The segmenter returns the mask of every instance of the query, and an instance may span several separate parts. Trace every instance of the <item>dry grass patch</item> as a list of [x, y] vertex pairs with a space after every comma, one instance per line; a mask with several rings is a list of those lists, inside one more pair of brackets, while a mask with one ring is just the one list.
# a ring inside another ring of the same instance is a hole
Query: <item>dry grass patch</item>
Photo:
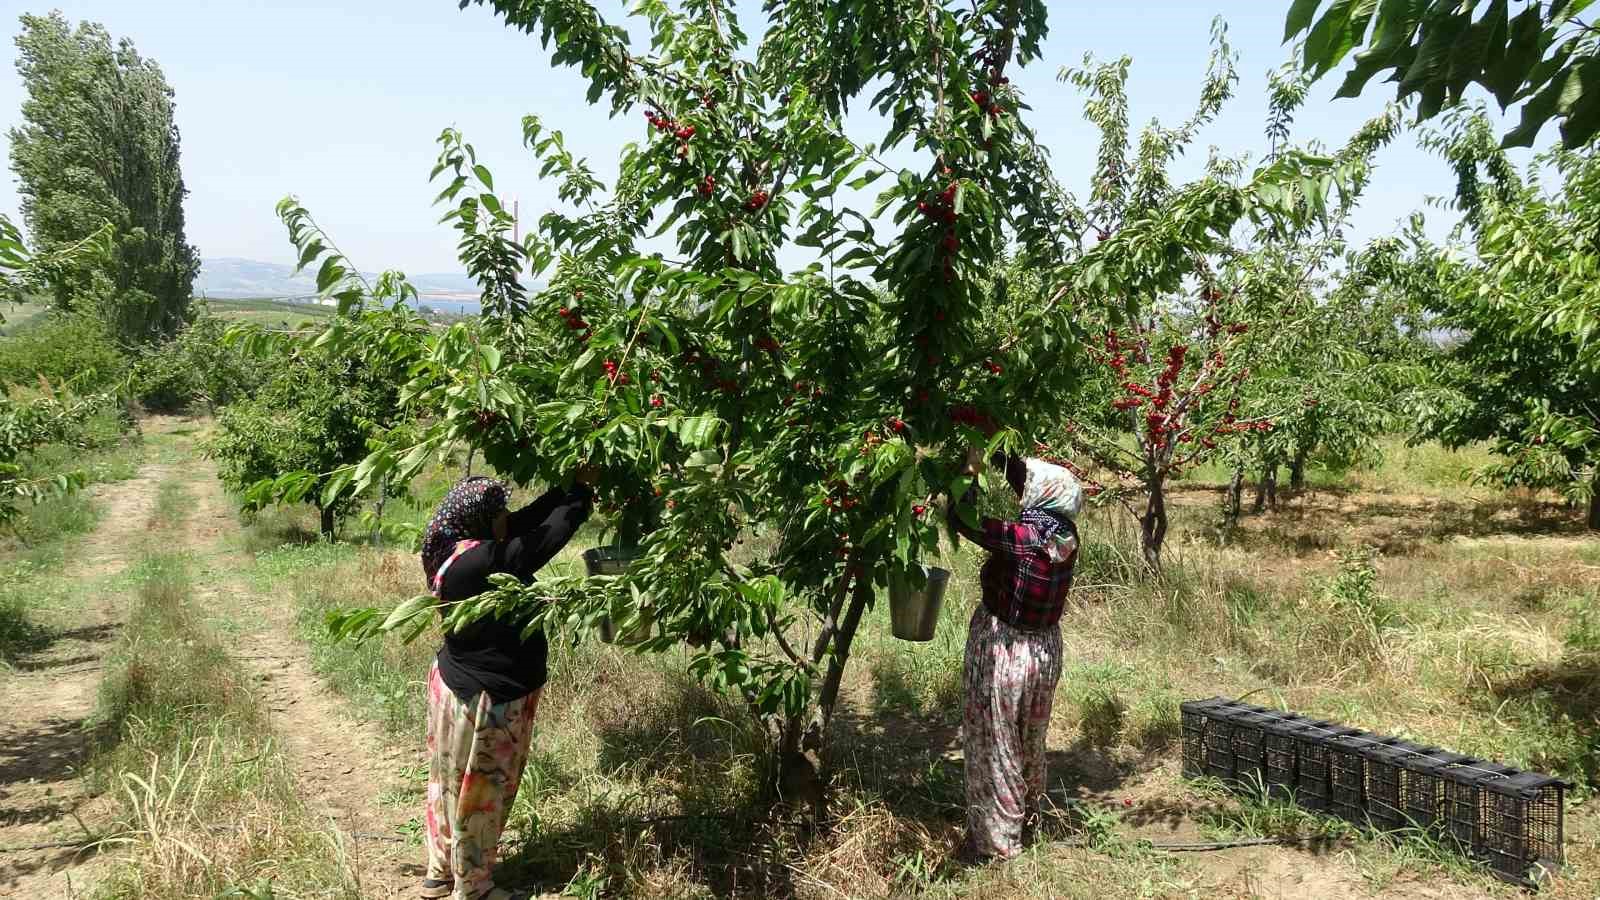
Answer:
[[185, 559], [172, 555], [147, 556], [135, 572], [136, 602], [103, 683], [99, 721], [106, 743], [93, 762], [94, 781], [120, 803], [118, 824], [103, 846], [123, 859], [99, 890], [101, 896], [123, 898], [212, 898], [234, 888], [274, 882], [281, 888], [278, 896], [360, 897], [335, 836], [313, 824], [265, 727], [265, 713], [248, 677], [230, 660], [221, 644], [201, 624], [192, 600]]

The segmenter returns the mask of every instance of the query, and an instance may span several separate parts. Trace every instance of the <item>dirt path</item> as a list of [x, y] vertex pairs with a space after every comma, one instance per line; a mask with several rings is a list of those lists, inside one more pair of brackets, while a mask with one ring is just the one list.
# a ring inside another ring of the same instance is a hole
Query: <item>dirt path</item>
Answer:
[[67, 898], [81, 895], [105, 862], [80, 846], [86, 833], [107, 822], [112, 802], [91, 796], [81, 776], [93, 738], [87, 729], [95, 705], [106, 652], [113, 646], [128, 606], [126, 597], [95, 584], [126, 569], [149, 544], [145, 538], [161, 484], [181, 471], [191, 502], [184, 526], [163, 533], [169, 548], [191, 552], [215, 577], [197, 580], [197, 602], [230, 625], [237, 661], [256, 675], [271, 715], [271, 724], [310, 811], [338, 834], [365, 898], [409, 897], [420, 874], [420, 851], [398, 833], [413, 810], [383, 807], [378, 799], [391, 787], [401, 766], [416, 762], [385, 746], [376, 729], [354, 721], [313, 674], [303, 645], [295, 638], [292, 606], [281, 597], [257, 596], [232, 573], [247, 567], [251, 560], [232, 546], [238, 520], [215, 476], [214, 466], [191, 451], [186, 420], [159, 418], [144, 422], [146, 432], [183, 434], [184, 462], [146, 464], [132, 480], [96, 489], [97, 500], [104, 508], [98, 528], [71, 550], [71, 577], [83, 586], [83, 607], [48, 647], [0, 677], [0, 707], [9, 712], [0, 722], [0, 851], [0, 892], [0, 898]]
[[339, 833], [365, 898], [411, 896], [421, 875], [421, 850], [399, 834], [415, 811], [409, 807], [383, 806], [379, 798], [398, 786], [399, 768], [418, 761], [387, 745], [377, 727], [353, 719], [346, 707], [314, 674], [304, 645], [295, 635], [293, 602], [284, 596], [260, 596], [238, 579], [226, 576], [250, 565], [250, 559], [229, 546], [228, 536], [237, 529], [237, 514], [222, 491], [210, 461], [196, 460], [190, 467], [189, 491], [193, 510], [187, 530], [194, 548], [220, 577], [205, 580], [197, 589], [200, 603], [233, 613], [229, 618], [238, 625], [236, 659], [257, 677], [271, 715], [270, 722], [310, 811]]
[[[84, 586], [83, 603], [69, 626], [55, 635], [50, 645], [0, 677], [0, 759], [0, 851], [0, 893], [0, 897], [68, 897], [94, 876], [94, 855], [75, 846], [104, 819], [104, 812], [87, 790], [82, 777], [93, 737], [88, 728], [95, 706], [106, 652], [112, 647], [127, 608], [125, 596], [97, 588], [95, 581], [122, 572], [136, 559], [161, 482], [172, 473], [167, 465], [147, 464], [130, 480], [93, 489], [102, 513], [96, 531], [75, 543], [68, 555], [69, 576]], [[147, 432], [175, 429], [181, 420], [158, 418], [143, 423]], [[10, 848], [63, 844], [23, 851]]]

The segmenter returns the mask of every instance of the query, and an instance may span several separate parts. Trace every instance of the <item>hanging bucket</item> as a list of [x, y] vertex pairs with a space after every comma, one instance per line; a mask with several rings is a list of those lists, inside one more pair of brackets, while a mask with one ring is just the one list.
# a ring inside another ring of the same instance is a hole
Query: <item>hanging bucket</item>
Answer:
[[925, 577], [923, 587], [916, 587], [911, 579], [903, 576], [891, 578], [889, 588], [891, 622], [893, 637], [903, 640], [922, 642], [930, 641], [934, 636], [951, 572], [945, 569], [921, 567]]
[[[593, 548], [584, 552], [583, 557], [587, 573], [591, 576], [614, 576], [623, 574], [630, 563], [640, 555], [637, 549], [611, 546]], [[650, 638], [654, 623], [653, 616], [647, 611], [641, 609], [634, 625], [621, 633], [620, 638], [623, 644], [637, 643]], [[600, 640], [605, 643], [617, 643], [619, 638], [617, 624], [609, 615], [598, 621], [597, 629]]]

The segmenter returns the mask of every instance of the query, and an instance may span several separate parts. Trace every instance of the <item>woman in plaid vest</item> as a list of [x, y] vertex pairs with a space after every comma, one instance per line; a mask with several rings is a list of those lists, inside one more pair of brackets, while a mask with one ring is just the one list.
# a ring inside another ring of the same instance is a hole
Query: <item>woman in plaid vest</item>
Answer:
[[1007, 483], [1021, 500], [1022, 511], [1017, 521], [983, 518], [975, 529], [960, 517], [957, 507], [974, 499], [972, 491], [947, 510], [951, 525], [960, 534], [990, 553], [980, 573], [982, 603], [971, 618], [964, 668], [965, 703], [963, 733], [968, 822], [966, 853], [974, 859], [1010, 859], [1022, 851], [1024, 823], [1036, 818], [1047, 781], [1045, 747], [1055, 689], [1062, 670], [1062, 635], [1058, 624], [1071, 583], [1079, 543], [1075, 520], [1083, 508], [1084, 494], [1076, 478], [1065, 468], [1039, 460], [997, 454], [991, 465], [1004, 468]]

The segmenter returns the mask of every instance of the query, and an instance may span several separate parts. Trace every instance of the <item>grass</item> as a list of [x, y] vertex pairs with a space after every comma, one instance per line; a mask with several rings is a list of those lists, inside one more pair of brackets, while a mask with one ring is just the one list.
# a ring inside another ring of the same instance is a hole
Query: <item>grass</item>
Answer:
[[[1089, 514], [1071, 607], [1063, 621], [1067, 655], [1050, 739], [1053, 794], [1073, 802], [1043, 832], [1049, 839], [1008, 865], [967, 870], [953, 862], [964, 815], [958, 733], [965, 626], [977, 601], [978, 555], [962, 549], [937, 561], [954, 572], [934, 641], [914, 645], [889, 637], [887, 603], [874, 607], [858, 640], [833, 740], [838, 770], [828, 829], [817, 830], [764, 804], [765, 740], [738, 702], [708, 693], [684, 675], [685, 655], [638, 656], [588, 640], [554, 647], [530, 764], [510, 824], [507, 871], [578, 896], [1125, 897], [1204, 896], [1255, 891], [1251, 872], [1220, 859], [1160, 853], [1149, 846], [1190, 828], [1205, 836], [1298, 836], [1337, 844], [1337, 859], [1285, 850], [1290, 870], [1336, 866], [1373, 890], [1407, 894], [1421, 882], [1449, 882], [1475, 892], [1492, 888], [1481, 870], [1419, 835], [1367, 836], [1278, 801], [1236, 797], [1177, 777], [1178, 703], [1193, 696], [1238, 696], [1572, 778], [1583, 804], [1570, 810], [1572, 875], [1546, 890], [1551, 897], [1593, 897], [1600, 860], [1600, 822], [1588, 801], [1600, 780], [1600, 553], [1551, 498], [1496, 491], [1464, 480], [1482, 453], [1385, 443], [1381, 463], [1346, 469], [1313, 468], [1307, 494], [1286, 494], [1278, 512], [1245, 517], [1237, 534], [1217, 534], [1215, 485], [1191, 481], [1176, 493], [1165, 573], [1142, 578], [1131, 523], [1116, 509]], [[415, 557], [405, 550], [304, 543], [296, 514], [258, 519], [244, 540], [256, 554], [253, 580], [292, 596], [317, 668], [360, 714], [382, 723], [402, 748], [419, 743], [423, 711], [420, 688], [438, 638], [330, 645], [321, 624], [330, 608], [391, 604], [420, 590]], [[413, 502], [390, 507], [396, 517], [419, 523], [449, 478], [440, 475]], [[414, 771], [411, 786], [388, 800], [416, 806], [423, 774]], [[575, 567], [582, 537], [552, 566]]]
[[330, 307], [309, 303], [300, 303], [263, 299], [231, 299], [209, 298], [204, 301], [209, 312], [219, 317], [233, 321], [255, 324], [265, 327], [299, 327], [309, 324], [316, 324], [331, 317], [335, 311]]
[[[0, 672], [16, 664], [19, 660], [48, 646], [55, 629], [40, 617], [52, 607], [62, 606], [71, 581], [63, 577], [66, 549], [72, 538], [89, 533], [99, 521], [100, 509], [88, 492], [50, 497], [36, 504], [25, 505], [0, 544]], [[105, 448], [87, 455], [80, 449], [56, 445], [42, 446], [20, 460], [28, 477], [75, 468], [85, 470], [92, 483], [108, 483], [132, 478], [144, 451], [138, 440], [120, 440], [117, 431], [108, 431]], [[97, 433], [120, 427], [114, 422], [94, 422], [88, 427]]]
[[0, 575], [0, 631], [0, 670], [13, 666], [24, 657], [48, 646], [53, 632], [35, 619], [36, 599], [33, 595], [36, 578], [34, 569], [25, 563], [12, 564], [8, 571]]
[[[125, 579], [134, 599], [128, 620], [108, 661], [95, 722], [101, 745], [92, 762], [91, 781], [119, 802], [118, 821], [102, 847], [123, 857], [96, 891], [108, 898], [212, 898], [273, 882], [299, 896], [359, 898], [359, 886], [352, 882], [342, 847], [332, 833], [316, 827], [273, 740], [265, 708], [248, 673], [231, 658], [217, 635], [208, 629], [194, 595], [189, 557], [151, 550]], [[183, 522], [187, 496], [180, 482], [162, 484], [149, 526], [156, 540]]]

